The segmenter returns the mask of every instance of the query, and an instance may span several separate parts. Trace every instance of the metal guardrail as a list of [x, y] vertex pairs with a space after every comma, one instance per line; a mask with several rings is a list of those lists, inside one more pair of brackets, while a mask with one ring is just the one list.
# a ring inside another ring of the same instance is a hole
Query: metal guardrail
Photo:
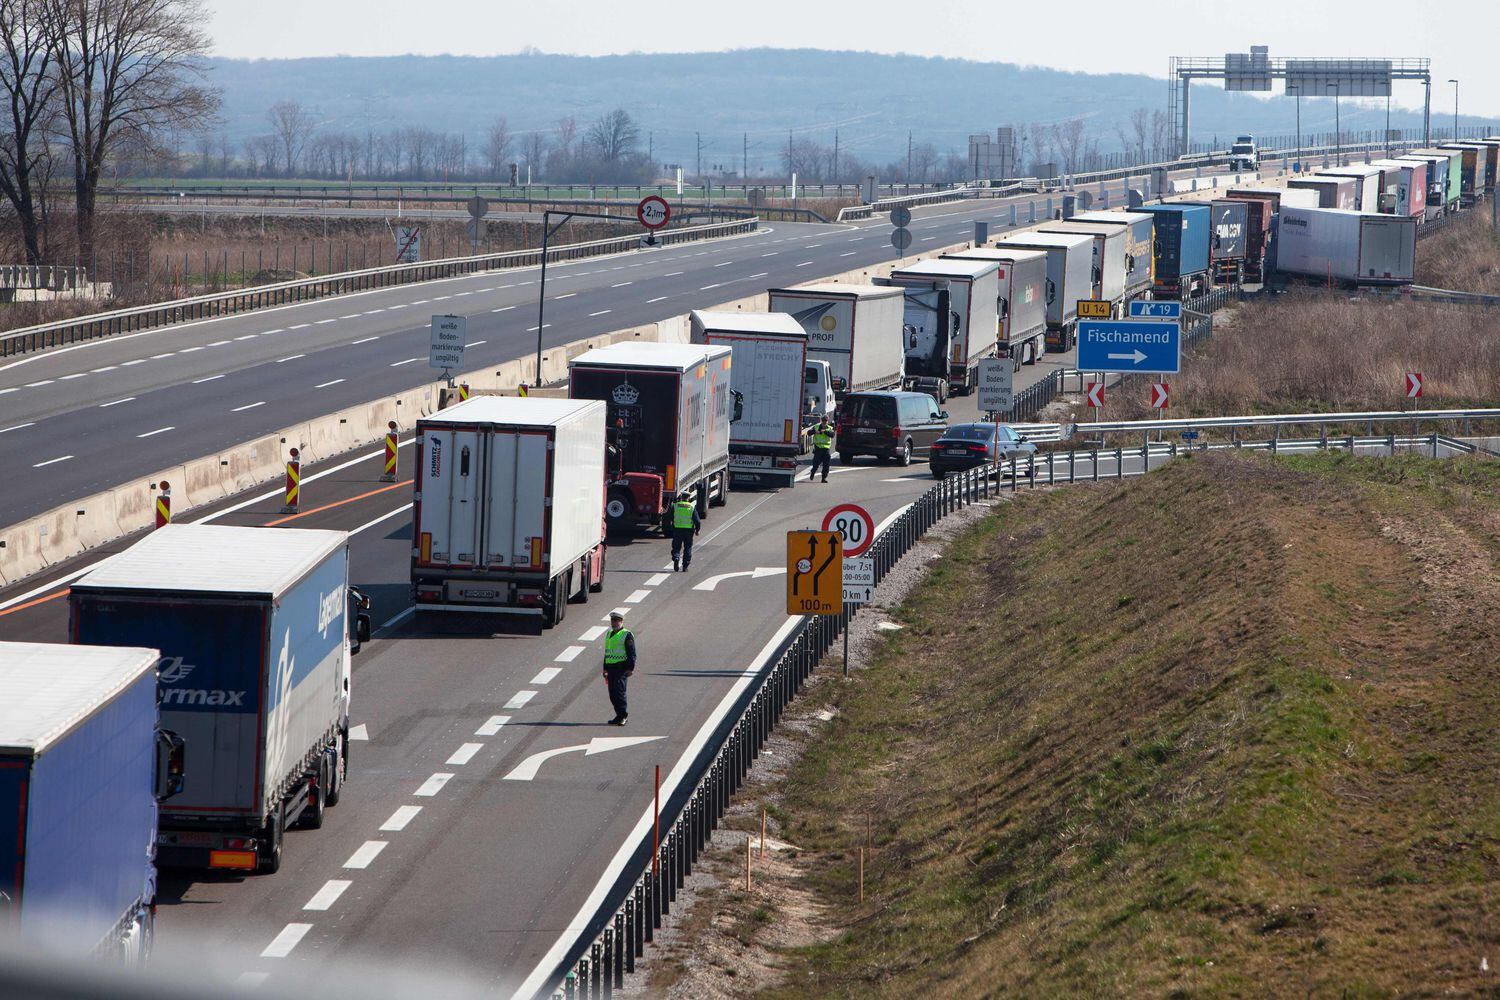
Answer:
[[1415, 424], [1500, 419], [1500, 408], [1393, 411], [1363, 411], [1332, 413], [1274, 414], [1216, 417], [1104, 422], [1076, 425], [1076, 430], [1103, 433], [1150, 433], [1160, 431], [1229, 430], [1237, 432], [1241, 428], [1334, 425], [1373, 425], [1378, 423], [1409, 422]]
[[1434, 288], [1425, 286], [1410, 285], [1401, 290], [1406, 296], [1415, 299], [1465, 305], [1500, 306], [1500, 295]]
[[1005, 198], [1034, 189], [1019, 181], [999, 186], [991, 186], [987, 183], [975, 185], [960, 185], [947, 190], [883, 198], [865, 205], [846, 207], [839, 211], [836, 221], [841, 222], [869, 218], [876, 214], [882, 214], [902, 206], [909, 208], [948, 203], [977, 198]]
[[30, 265], [29, 264], [0, 265], [0, 289], [27, 289], [59, 291], [76, 289], [88, 283], [88, 268], [73, 266], [42, 264]]
[[[85, 316], [0, 334], [0, 357], [124, 333], [245, 312], [350, 293], [540, 263], [541, 250], [521, 250], [411, 264], [399, 264], [254, 287]], [[733, 222], [664, 230], [656, 235], [662, 246], [753, 231], [759, 226], [757, 217]], [[626, 251], [639, 246], [640, 236], [632, 235], [550, 248], [548, 262], [583, 258]]]

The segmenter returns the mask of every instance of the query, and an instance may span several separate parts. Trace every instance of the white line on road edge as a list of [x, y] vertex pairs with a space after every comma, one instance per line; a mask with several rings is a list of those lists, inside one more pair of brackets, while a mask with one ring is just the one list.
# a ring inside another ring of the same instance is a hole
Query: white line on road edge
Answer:
[[596, 317], [608, 314], [613, 311], [610, 309], [606, 309], [587, 314], [590, 318]]
[[344, 864], [343, 868], [354, 869], [366, 869], [384, 849], [388, 843], [383, 841], [368, 840], [361, 845], [349, 858]]
[[430, 776], [413, 794], [422, 797], [434, 797], [454, 775], [450, 773], [438, 772]]
[[36, 426], [34, 421], [11, 426], [0, 430], [0, 434], [6, 433], [11, 431], [23, 429], [29, 427]]
[[[630, 832], [620, 842], [620, 846], [579, 910], [513, 995], [518, 998], [530, 998], [539, 993], [546, 980], [588, 925], [652, 825], [654, 809], [648, 806]], [[664, 781], [662, 788], [663, 798], [670, 800], [711, 736], [752, 681], [766, 666], [774, 653], [800, 621], [800, 617], [789, 617], [763, 647], [695, 734]], [[877, 526], [877, 535], [909, 508], [912, 504], [905, 504]]]
[[461, 745], [448, 759], [445, 763], [450, 766], [461, 766], [467, 764], [484, 746], [480, 743], [469, 742]]
[[510, 721], [510, 716], [493, 716], [476, 730], [475, 735], [480, 736], [493, 736], [498, 734], [503, 726]]
[[547, 667], [540, 670], [534, 678], [529, 682], [535, 685], [545, 685], [555, 678], [561, 673], [561, 669], [556, 667]]
[[328, 387], [345, 382], [345, 379], [340, 378], [316, 385], [314, 388], [323, 388]]
[[311, 898], [304, 906], [303, 910], [325, 911], [331, 908], [343, 893], [352, 884], [349, 880], [329, 879]]
[[351, 342], [351, 346], [355, 346], [374, 341], [380, 339], [379, 336], [374, 336], [370, 337], [364, 338]]
[[240, 407], [232, 408], [232, 412], [241, 412], [261, 406], [265, 405], [265, 401], [260, 401]]
[[171, 425], [137, 435], [138, 439], [148, 438], [156, 435], [170, 431], [175, 429], [175, 426], [169, 426]]
[[193, 379], [191, 384], [200, 384], [224, 378], [226, 374], [219, 374], [194, 380]]
[[624, 599], [624, 603], [629, 604], [638, 604], [652, 593], [645, 589], [639, 589], [634, 591]]
[[401, 832], [421, 811], [423, 807], [414, 805], [404, 805], [397, 808], [393, 813], [378, 829], [382, 832]]
[[670, 297], [671, 296], [661, 296], [654, 298], [647, 300], [647, 304], [651, 304], [662, 301]]
[[40, 468], [72, 459], [74, 456], [71, 454], [47, 460], [33, 465], [33, 468]]
[[584, 646], [576, 645], [570, 645], [561, 652], [555, 658], [555, 662], [571, 662], [586, 649]]
[[274, 363], [278, 364], [306, 357], [306, 354], [296, 354], [278, 360]]
[[503, 707], [510, 710], [518, 709], [523, 707], [534, 698], [537, 692], [530, 690], [522, 690], [510, 699]]
[[283, 958], [290, 954], [295, 947], [312, 927], [310, 923], [288, 923], [276, 937], [261, 953], [260, 958]]

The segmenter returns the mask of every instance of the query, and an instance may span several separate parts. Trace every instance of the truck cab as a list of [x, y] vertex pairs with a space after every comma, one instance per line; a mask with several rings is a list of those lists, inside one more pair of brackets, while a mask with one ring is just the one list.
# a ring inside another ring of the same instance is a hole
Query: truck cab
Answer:
[[1229, 169], [1233, 171], [1254, 171], [1258, 169], [1258, 150], [1254, 135], [1241, 135], [1236, 137], [1235, 141], [1231, 147], [1228, 162]]
[[808, 360], [805, 364], [803, 395], [804, 415], [810, 419], [804, 421], [804, 427], [809, 428], [822, 419], [832, 420], [835, 416], [836, 404], [829, 363], [821, 360]]

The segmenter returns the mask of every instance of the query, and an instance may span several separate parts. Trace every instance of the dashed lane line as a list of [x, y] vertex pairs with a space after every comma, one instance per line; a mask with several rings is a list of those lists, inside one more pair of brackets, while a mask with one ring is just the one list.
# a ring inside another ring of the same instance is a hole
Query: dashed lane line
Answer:
[[308, 923], [293, 922], [286, 925], [282, 930], [260, 954], [261, 958], [283, 958], [289, 955], [296, 946], [313, 926]]
[[508, 710], [513, 710], [522, 708], [534, 698], [537, 692], [530, 690], [522, 690], [510, 699], [503, 707]]
[[444, 772], [436, 772], [429, 777], [413, 794], [420, 797], [432, 797], [438, 794], [446, 784], [453, 776], [453, 774]]
[[595, 641], [603, 635], [607, 630], [605, 626], [600, 625], [591, 627], [587, 630], [579, 637], [579, 641], [586, 643], [590, 643]]
[[548, 683], [561, 673], [561, 669], [556, 667], [547, 667], [540, 670], [537, 674], [530, 682], [535, 685], [544, 685]]
[[466, 742], [459, 747], [445, 762], [448, 766], [462, 766], [468, 763], [483, 747], [482, 743]]
[[500, 731], [510, 720], [510, 716], [492, 716], [482, 725], [476, 730], [475, 735], [480, 736], [492, 736], [497, 735]]
[[313, 911], [328, 911], [352, 883], [348, 880], [330, 879], [304, 905], [303, 909]]
[[387, 841], [366, 840], [346, 861], [342, 867], [349, 869], [366, 869], [377, 858], [387, 845]]
[[555, 658], [555, 662], [571, 662], [586, 649], [581, 645], [570, 645], [558, 654]]
[[634, 591], [624, 599], [624, 603], [629, 604], [638, 604], [652, 593], [646, 589], [639, 589]]
[[137, 397], [126, 397], [124, 398], [105, 403], [99, 404], [99, 408], [108, 408], [117, 405], [135, 400]]

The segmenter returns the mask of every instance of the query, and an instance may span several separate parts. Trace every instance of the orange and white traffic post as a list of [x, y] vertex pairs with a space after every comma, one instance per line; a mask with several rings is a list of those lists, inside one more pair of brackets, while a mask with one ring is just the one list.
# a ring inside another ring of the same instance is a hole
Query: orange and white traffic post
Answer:
[[290, 449], [290, 456], [286, 464], [285, 489], [285, 499], [281, 513], [297, 513], [300, 505], [300, 453], [298, 448], [294, 447]]
[[169, 482], [164, 480], [159, 485], [159, 492], [155, 500], [155, 527], [160, 528], [171, 522], [171, 495]]
[[384, 471], [380, 478], [381, 482], [393, 483], [397, 481], [398, 447], [398, 440], [397, 425], [395, 421], [388, 421], [388, 429], [385, 440]]

